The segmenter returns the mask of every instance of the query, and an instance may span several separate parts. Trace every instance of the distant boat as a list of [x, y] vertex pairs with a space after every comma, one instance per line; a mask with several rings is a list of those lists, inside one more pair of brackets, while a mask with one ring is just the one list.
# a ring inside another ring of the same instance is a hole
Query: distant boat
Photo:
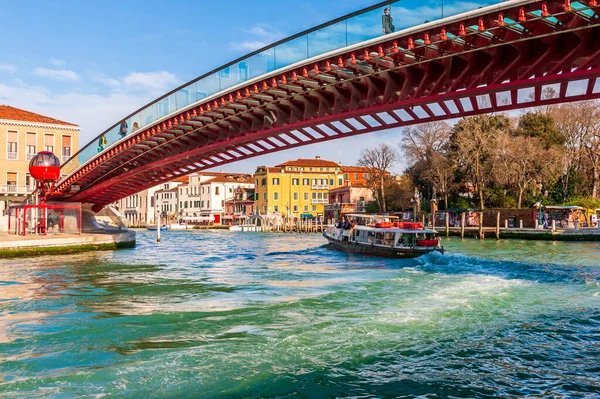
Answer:
[[412, 258], [433, 252], [439, 252], [443, 254], [445, 250], [440, 246], [439, 241], [435, 239], [436, 231], [432, 229], [424, 229], [420, 223], [402, 222], [391, 222], [390, 217], [355, 214], [347, 216], [356, 220], [360, 223], [354, 226], [329, 225], [323, 234], [332, 248], [350, 253], [356, 253], [379, 256], [402, 258]]
[[260, 226], [256, 226], [252, 224], [244, 224], [240, 225], [235, 225], [229, 226], [229, 231], [237, 231], [235, 232], [244, 231], [262, 231], [262, 227]]
[[[155, 225], [149, 225], [147, 228], [148, 231], [155, 231], [157, 230], [157, 226]], [[169, 230], [169, 227], [164, 224], [162, 226], [161, 224], [160, 230], [163, 231]]]

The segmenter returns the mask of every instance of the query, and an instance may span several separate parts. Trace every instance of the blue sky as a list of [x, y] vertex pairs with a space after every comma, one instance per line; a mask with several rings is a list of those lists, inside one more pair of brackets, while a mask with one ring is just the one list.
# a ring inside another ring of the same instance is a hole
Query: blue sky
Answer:
[[[332, 19], [374, 4], [374, 0], [333, 0], [328, 2], [309, 0], [291, 2], [269, 0], [212, 2], [204, 1], [151, 1], [48, 0], [44, 1], [4, 1], [2, 8], [2, 34], [0, 38], [0, 102], [81, 125], [81, 142], [86, 143], [121, 118], [177, 86], [255, 49]], [[320, 156], [349, 165], [356, 163], [361, 149], [385, 142], [396, 145], [401, 141], [401, 131], [384, 131], [285, 151], [223, 166], [225, 171], [253, 172], [257, 165], [271, 165], [300, 157]], [[405, 164], [399, 163], [393, 170], [400, 173]], [[475, 3], [464, 3], [468, 9]]]

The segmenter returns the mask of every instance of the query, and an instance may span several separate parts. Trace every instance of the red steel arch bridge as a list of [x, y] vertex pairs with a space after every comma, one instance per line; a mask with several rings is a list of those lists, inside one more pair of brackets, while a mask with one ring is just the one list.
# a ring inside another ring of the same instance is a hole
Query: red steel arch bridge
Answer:
[[[180, 176], [267, 153], [354, 135], [426, 122], [600, 97], [600, 30], [597, 0], [511, 0], [448, 16], [443, 13], [460, 12], [452, 5], [429, 7], [435, 14], [430, 22], [404, 27], [395, 21], [408, 20], [411, 10], [403, 7], [403, 2], [386, 1], [283, 40], [230, 63], [178, 88], [128, 116], [126, 134], [121, 138], [121, 120], [97, 137], [67, 162], [76, 165], [74, 171], [57, 183], [58, 199], [91, 203], [96, 211], [119, 199]], [[396, 31], [384, 35], [381, 16], [385, 7], [390, 7]]]

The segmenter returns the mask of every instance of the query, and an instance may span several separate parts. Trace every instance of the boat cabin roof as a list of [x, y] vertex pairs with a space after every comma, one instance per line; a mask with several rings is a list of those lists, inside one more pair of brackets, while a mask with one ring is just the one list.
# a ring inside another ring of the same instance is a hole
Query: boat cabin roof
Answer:
[[394, 233], [411, 234], [418, 234], [422, 233], [437, 234], [438, 232], [432, 229], [416, 229], [394, 228], [395, 227], [387, 228], [379, 228], [357, 225], [359, 226], [355, 226], [355, 230], [364, 230], [378, 232]]
[[357, 218], [372, 219], [381, 219], [385, 218], [390, 219], [399, 219], [399, 217], [398, 216], [380, 215], [376, 215], [356, 214], [347, 214], [344, 216], [349, 217]]

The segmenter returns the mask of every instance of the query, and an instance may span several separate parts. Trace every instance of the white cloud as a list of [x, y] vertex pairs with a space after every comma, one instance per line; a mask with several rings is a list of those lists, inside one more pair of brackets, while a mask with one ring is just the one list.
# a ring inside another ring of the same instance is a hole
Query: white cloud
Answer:
[[166, 92], [170, 89], [172, 89], [180, 83], [180, 81], [174, 74], [164, 71], [160, 71], [156, 72], [132, 72], [123, 79], [123, 84], [128, 87], [134, 89], [142, 89], [149, 92], [162, 91]]
[[109, 77], [104, 74], [95, 72], [89, 72], [89, 77], [92, 81], [97, 82], [109, 87], [113, 88], [117, 88], [121, 86], [121, 82], [119, 82], [119, 80], [112, 78]]
[[66, 66], [66, 62], [62, 60], [52, 57], [51, 61], [49, 62], [54, 66], [58, 67], [62, 67]]
[[69, 70], [60, 69], [60, 70], [56, 69], [52, 69], [41, 67], [39, 67], [34, 70], [34, 74], [38, 76], [52, 79], [60, 81], [68, 81], [79, 82], [79, 76], [76, 72]]
[[0, 63], [0, 72], [14, 73], [18, 69], [14, 65], [6, 63], [2, 63], [1, 65]]
[[268, 42], [257, 40], [253, 40], [255, 41], [232, 42], [229, 43], [229, 47], [234, 50], [245, 50], [249, 52], [259, 49], [266, 46], [270, 44], [270, 42]]
[[249, 40], [244, 40], [240, 42], [229, 42], [229, 48], [235, 50], [244, 50], [250, 52], [266, 46], [275, 42], [285, 37], [283, 33], [276, 30], [267, 24], [259, 24], [247, 29], [243, 30], [245, 36], [250, 36]]
[[247, 33], [260, 37], [272, 39], [274, 41], [275, 41], [283, 37], [282, 33], [271, 28], [271, 26], [267, 24], [260, 24], [246, 30]]

